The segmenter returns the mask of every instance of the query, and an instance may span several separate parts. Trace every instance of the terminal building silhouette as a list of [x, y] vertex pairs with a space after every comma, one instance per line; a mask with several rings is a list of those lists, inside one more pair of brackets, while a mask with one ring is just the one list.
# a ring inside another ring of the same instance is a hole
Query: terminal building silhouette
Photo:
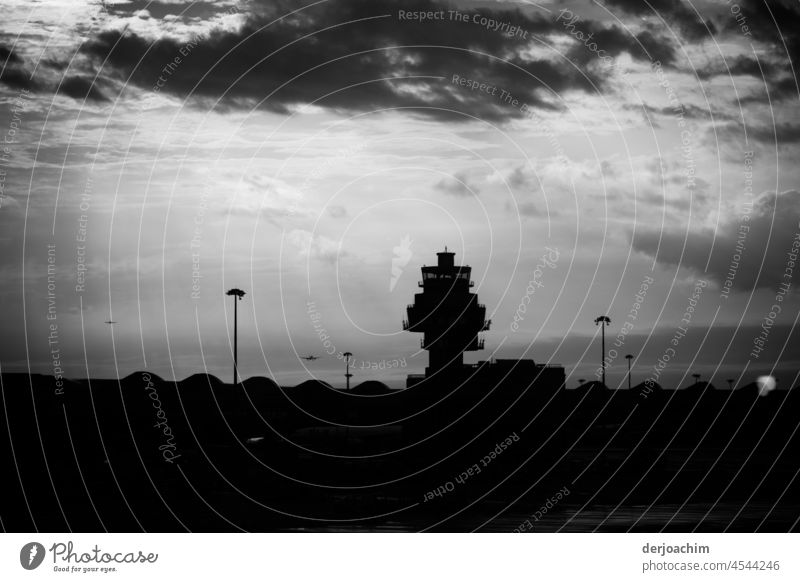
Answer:
[[424, 375], [412, 374], [407, 377], [407, 388], [424, 381], [435, 382], [459, 382], [476, 380], [492, 382], [507, 381], [546, 384], [553, 388], [562, 388], [566, 377], [562, 366], [537, 364], [531, 359], [498, 359], [470, 364], [464, 364], [464, 352], [484, 350], [484, 342], [479, 333], [490, 330], [491, 320], [486, 319], [486, 306], [479, 303], [477, 294], [472, 292], [471, 266], [455, 265], [455, 253], [444, 250], [437, 253], [437, 266], [422, 266], [421, 293], [415, 294], [415, 303], [407, 305], [407, 319], [403, 321], [403, 330], [422, 334], [421, 347], [429, 352], [429, 362]]

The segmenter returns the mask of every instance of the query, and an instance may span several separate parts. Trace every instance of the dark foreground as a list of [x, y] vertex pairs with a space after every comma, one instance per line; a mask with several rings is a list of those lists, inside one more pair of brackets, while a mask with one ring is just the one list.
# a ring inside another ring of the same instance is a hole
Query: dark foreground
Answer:
[[235, 387], [203, 374], [175, 384], [139, 372], [124, 379], [68, 382], [59, 388], [49, 376], [2, 375], [0, 457], [3, 479], [0, 517], [4, 531], [568, 531], [797, 531], [800, 517], [800, 435], [800, 408], [796, 391], [775, 391], [762, 398], [752, 387], [731, 392], [705, 388], [642, 394], [596, 389], [581, 391], [525, 384], [422, 386], [390, 393], [368, 383], [348, 394], [314, 382], [284, 389], [260, 377]]

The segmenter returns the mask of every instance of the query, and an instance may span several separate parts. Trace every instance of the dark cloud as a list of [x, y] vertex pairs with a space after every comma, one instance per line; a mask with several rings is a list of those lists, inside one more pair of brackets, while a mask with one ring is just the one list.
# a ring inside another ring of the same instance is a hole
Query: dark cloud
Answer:
[[[771, 99], [796, 98], [798, 94], [798, 84], [792, 73], [792, 66], [795, 70], [800, 63], [800, 4], [790, 0], [743, 0], [736, 5], [742, 8], [735, 15], [732, 11], [725, 15], [725, 30], [733, 36], [754, 40], [766, 44], [771, 50], [765, 52], [761, 62], [763, 67], [765, 59], [776, 64], [769, 72], [767, 80]], [[787, 56], [792, 61], [787, 68]], [[757, 71], [752, 76], [762, 76]]]
[[756, 58], [744, 55], [739, 55], [726, 59], [722, 57], [715, 59], [707, 65], [694, 71], [699, 79], [704, 80], [725, 77], [747, 76], [762, 80], [764, 85], [756, 92], [742, 96], [736, 95], [736, 103], [741, 106], [750, 103], [764, 103], [770, 100], [777, 101], [797, 94], [797, 87], [793, 75], [787, 73], [784, 60], [771, 60], [766, 56]]
[[464, 173], [460, 172], [451, 177], [445, 178], [436, 183], [434, 187], [445, 194], [461, 197], [469, 197], [478, 195], [480, 192], [479, 188], [470, 182], [468, 177]]
[[779, 123], [771, 127], [766, 127], [748, 128], [748, 136], [760, 141], [771, 143], [777, 143], [781, 145], [800, 142], [800, 125], [796, 125], [789, 123]]
[[15, 89], [33, 89], [36, 85], [31, 78], [29, 73], [20, 68], [10, 67], [0, 71], [0, 83], [4, 84]]
[[530, 189], [538, 187], [538, 180], [534, 181], [531, 176], [526, 171], [524, 166], [517, 166], [508, 177], [508, 184], [514, 188], [521, 188]]
[[800, 48], [800, 4], [791, 0], [743, 0], [738, 3], [742, 10], [734, 16], [732, 12], [726, 23], [725, 30], [738, 34], [745, 34], [742, 29], [743, 24], [748, 27], [747, 31], [754, 39], [774, 45], [782, 53], [787, 53], [797, 64]]
[[108, 101], [108, 98], [97, 87], [90, 78], [81, 76], [73, 76], [64, 78], [58, 91], [62, 94], [73, 98], [77, 100], [84, 100], [98, 102]]
[[738, 208], [739, 215], [732, 217], [715, 231], [710, 230], [692, 231], [664, 231], [648, 230], [636, 232], [632, 242], [634, 249], [656, 259], [659, 263], [684, 267], [709, 278], [721, 285], [727, 280], [733, 280], [732, 292], [748, 292], [756, 288], [775, 288], [784, 282], [789, 252], [800, 231], [800, 192], [792, 190], [779, 194], [765, 193], [755, 199], [750, 212], [745, 212], [743, 205]]
[[[407, 108], [419, 115], [445, 120], [468, 119], [469, 115], [497, 121], [526, 115], [523, 110], [503, 103], [499, 96], [504, 89], [527, 106], [551, 109], [560, 108], [561, 93], [572, 91], [592, 92], [602, 88], [602, 79], [594, 79], [564, 62], [524, 57], [524, 50], [537, 34], [567, 34], [560, 23], [513, 8], [479, 9], [480, 16], [519, 27], [520, 33], [509, 35], [474, 23], [445, 19], [425, 22], [398, 19], [398, 11], [445, 11], [453, 7], [430, 0], [336, 0], [278, 19], [298, 6], [283, 1], [254, 4], [245, 25], [238, 31], [215, 31], [187, 46], [185, 41], [166, 37], [150, 40], [129, 32], [109, 31], [99, 34], [82, 49], [98, 64], [106, 61], [104, 73], [114, 75], [150, 90], [161, 79], [159, 91], [180, 98], [219, 99], [222, 106], [260, 107], [284, 114], [294, 106], [318, 100], [317, 104], [330, 110], [349, 112], [388, 108]], [[627, 50], [636, 58], [645, 58], [644, 50], [666, 64], [672, 61], [672, 47], [648, 32], [630, 39], [619, 29], [601, 29], [590, 22], [614, 55]], [[493, 96], [452, 83], [454, 74], [498, 88]], [[178, 56], [181, 62], [169, 71], [163, 69]]]
[[37, 88], [37, 84], [32, 78], [31, 74], [25, 69], [23, 59], [11, 49], [4, 46], [0, 45], [0, 83], [15, 89], [33, 89]]
[[572, 60], [581, 64], [586, 64], [601, 57], [616, 57], [624, 53], [630, 54], [633, 59], [648, 62], [659, 61], [666, 67], [675, 65], [676, 49], [674, 43], [665, 37], [656, 35], [649, 31], [644, 31], [637, 35], [631, 33], [616, 26], [608, 26], [590, 21], [580, 23], [580, 32], [577, 28], [573, 32], [570, 22], [566, 21], [564, 32], [570, 32], [581, 43], [571, 49], [568, 56]]
[[333, 205], [326, 208], [328, 215], [334, 218], [343, 218], [349, 215], [348, 214], [347, 210], [344, 206], [338, 205]]
[[[514, 190], [512, 194], [515, 199], [506, 201], [505, 206], [505, 211], [512, 215], [528, 218], [535, 218], [547, 216], [546, 212], [542, 212], [537, 204], [529, 199], [533, 196], [538, 198], [541, 193], [541, 182], [535, 171], [526, 165], [521, 165], [514, 168], [501, 183], [504, 188], [509, 187]], [[549, 216], [555, 216], [554, 208], [548, 208]]]
[[639, 16], [660, 16], [668, 26], [676, 26], [687, 39], [696, 41], [717, 33], [715, 25], [710, 20], [705, 20], [696, 13], [690, 5], [682, 0], [650, 0], [646, 2], [639, 0], [606, 0], [606, 5], [618, 8], [629, 14]]
[[519, 215], [528, 218], [537, 218], [545, 216], [532, 201], [520, 201], [515, 205], [508, 201], [505, 206], [505, 210], [512, 215]]
[[174, 2], [160, 2], [148, 0], [133, 0], [129, 2], [112, 3], [105, 5], [105, 9], [111, 14], [124, 17], [146, 10], [151, 18], [162, 19], [166, 16], [178, 16], [184, 19], [193, 18], [205, 18], [230, 9], [222, 2], [204, 1]]
[[[717, 109], [712, 110], [690, 104], [682, 104], [680, 109], [685, 119], [714, 120], [718, 121], [732, 119], [732, 115]], [[662, 107], [655, 107], [645, 104], [640, 106], [628, 106], [625, 108], [631, 110], [640, 108], [645, 110], [647, 113], [674, 118], [676, 114], [676, 110], [672, 106]]]
[[[648, 31], [644, 31], [636, 36], [636, 40], [641, 50], [642, 56], [638, 57], [642, 60], [659, 61], [664, 67], [670, 67], [675, 65], [676, 51], [673, 44], [664, 37], [655, 35]], [[634, 52], [632, 56], [636, 57], [638, 53]]]
[[749, 76], [761, 79], [766, 79], [769, 75], [773, 73], [773, 68], [768, 61], [763, 61], [760, 62], [753, 58], [744, 55], [740, 55], [729, 59], [721, 59], [695, 71], [699, 79], [705, 80], [719, 76]]
[[4, 65], [19, 63], [21, 63], [21, 58], [13, 52], [13, 50], [1, 45], [0, 46], [0, 61], [2, 61]]
[[786, 146], [800, 142], [800, 124], [788, 122], [777, 122], [773, 125], [750, 123], [746, 126], [746, 131], [741, 122], [731, 122], [725, 124], [717, 125], [709, 129], [709, 139], [732, 141], [743, 141], [768, 145], [772, 149], [776, 146]]

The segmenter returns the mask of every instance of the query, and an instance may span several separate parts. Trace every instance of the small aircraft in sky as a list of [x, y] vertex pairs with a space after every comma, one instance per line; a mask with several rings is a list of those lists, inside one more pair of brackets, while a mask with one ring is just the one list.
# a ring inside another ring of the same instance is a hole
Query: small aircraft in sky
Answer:
[[313, 355], [308, 355], [300, 358], [309, 361], [313, 361], [319, 359], [317, 356]]
[[117, 322], [112, 320], [108, 320], [103, 323], [110, 324], [116, 324]]

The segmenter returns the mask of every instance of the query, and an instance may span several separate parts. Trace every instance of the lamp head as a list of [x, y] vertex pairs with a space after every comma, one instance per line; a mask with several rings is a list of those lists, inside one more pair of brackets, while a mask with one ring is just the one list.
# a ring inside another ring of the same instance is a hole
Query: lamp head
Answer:
[[226, 295], [231, 296], [237, 296], [240, 301], [246, 293], [242, 290], [237, 288], [232, 288], [226, 292]]

